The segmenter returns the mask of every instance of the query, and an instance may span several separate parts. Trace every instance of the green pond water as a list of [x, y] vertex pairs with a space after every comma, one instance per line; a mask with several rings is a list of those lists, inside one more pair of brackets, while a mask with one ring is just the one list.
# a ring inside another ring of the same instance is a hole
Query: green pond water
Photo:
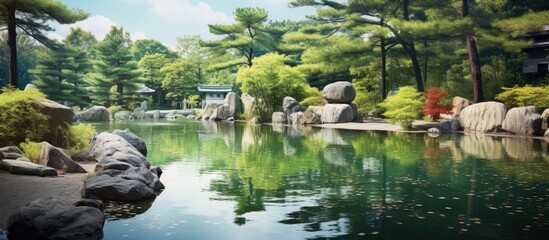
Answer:
[[147, 142], [149, 162], [163, 169], [162, 181], [167, 188], [153, 201], [134, 204], [108, 203], [105, 239], [408, 239], [547, 239], [549, 232], [549, 149], [547, 141], [519, 138], [496, 138], [483, 135], [443, 135], [438, 138], [430, 138], [423, 134], [406, 134], [309, 128], [299, 129], [288, 126], [254, 125], [179, 120], [173, 121], [160, 120], [156, 121], [133, 121], [96, 125], [98, 131], [129, 128]]

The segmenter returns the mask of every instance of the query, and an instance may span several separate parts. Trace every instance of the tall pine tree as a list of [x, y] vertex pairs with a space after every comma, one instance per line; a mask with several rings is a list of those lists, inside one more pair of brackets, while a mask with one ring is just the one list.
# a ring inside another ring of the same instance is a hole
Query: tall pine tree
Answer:
[[6, 26], [8, 32], [9, 72], [9, 84], [18, 88], [17, 61], [17, 43], [16, 39], [18, 32], [15, 30], [18, 28], [31, 37], [43, 44], [50, 47], [53, 46], [52, 41], [43, 32], [54, 30], [46, 23], [53, 20], [62, 24], [68, 24], [85, 19], [89, 15], [78, 9], [70, 9], [59, 0], [2, 0], [0, 3], [0, 26]]
[[123, 28], [118, 28], [113, 26], [103, 41], [96, 45], [96, 60], [94, 66], [94, 71], [90, 76], [88, 82], [92, 87], [92, 99], [94, 103], [107, 106], [113, 105], [117, 105], [125, 107], [131, 107], [135, 105], [139, 97], [137, 92], [142, 81], [140, 71], [131, 51], [131, 42], [129, 34], [124, 32]]

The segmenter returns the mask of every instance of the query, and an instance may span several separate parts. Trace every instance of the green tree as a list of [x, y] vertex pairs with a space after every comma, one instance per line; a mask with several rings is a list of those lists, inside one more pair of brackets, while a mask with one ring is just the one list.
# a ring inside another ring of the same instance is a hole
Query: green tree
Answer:
[[68, 100], [72, 100], [73, 95], [70, 94], [73, 88], [67, 81], [67, 77], [64, 70], [69, 62], [69, 56], [60, 48], [57, 50], [47, 50], [38, 55], [38, 61], [36, 67], [28, 71], [36, 78], [33, 82], [38, 88], [43, 93], [51, 100], [60, 102]]
[[186, 60], [180, 60], [164, 67], [159, 71], [165, 76], [161, 86], [167, 91], [166, 97], [174, 101], [181, 101], [192, 95], [198, 95], [197, 85], [201, 83], [199, 79], [192, 72], [192, 65]]
[[[32, 81], [32, 77], [28, 70], [34, 68], [36, 64], [37, 58], [38, 53], [45, 48], [38, 45], [38, 44], [26, 35], [18, 35], [16, 39], [17, 43], [18, 81], [20, 86], [25, 86]], [[0, 57], [0, 86], [7, 86], [9, 83], [9, 59], [6, 57]], [[0, 35], [0, 56], [9, 56], [8, 47], [8, 36], [7, 32], [2, 32]]]
[[252, 67], [254, 58], [267, 52], [267, 50], [275, 48], [276, 42], [271, 34], [265, 30], [265, 24], [269, 15], [264, 9], [247, 7], [249, 8], [236, 8], [235, 13], [236, 24], [226, 25], [215, 24], [209, 25], [210, 32], [215, 35], [224, 36], [223, 40], [216, 40], [201, 42], [201, 45], [212, 48], [219, 53], [224, 53], [228, 50], [236, 50], [242, 57], [219, 65], [217, 68], [221, 69], [244, 64]]
[[284, 97], [291, 96], [300, 101], [307, 97], [304, 94], [309, 86], [306, 81], [304, 74], [295, 68], [284, 64], [291, 58], [275, 53], [270, 53], [255, 59], [252, 67], [244, 67], [239, 70], [237, 76], [237, 83], [242, 83], [242, 91], [247, 93], [262, 101], [257, 101], [258, 107], [255, 107], [257, 116], [263, 119], [270, 119], [271, 115], [274, 111], [280, 111]]
[[157, 105], [162, 105], [164, 101], [162, 100], [166, 97], [162, 87], [162, 83], [165, 77], [165, 73], [160, 71], [162, 68], [168, 65], [174, 61], [173, 59], [168, 59], [165, 55], [156, 53], [157, 54], [152, 54], [146, 55], [140, 60], [138, 64], [140, 69], [143, 74], [143, 78], [147, 86], [155, 90], [155, 95], [156, 97], [152, 99]]
[[81, 10], [77, 9], [70, 9], [60, 1], [56, 0], [2, 0], [0, 3], [0, 26], [6, 26], [8, 33], [9, 71], [9, 84], [13, 86], [19, 87], [18, 81], [17, 56], [17, 28], [44, 45], [52, 47], [53, 45], [52, 41], [48, 39], [44, 32], [54, 30], [48, 26], [47, 21], [55, 21], [64, 24], [68, 24], [85, 19], [88, 15]]
[[94, 35], [90, 32], [86, 31], [79, 27], [71, 28], [69, 33], [64, 40], [63, 43], [85, 53], [89, 59], [95, 59], [95, 45], [97, 44], [97, 40]]
[[407, 129], [411, 128], [413, 120], [419, 119], [422, 110], [421, 106], [423, 102], [420, 98], [420, 93], [416, 91], [413, 87], [405, 86], [401, 87], [395, 95], [387, 97], [384, 102], [379, 105], [387, 110], [384, 114], [390, 121], [392, 123], [398, 122], [403, 128]]
[[138, 40], [134, 42], [131, 48], [131, 51], [136, 61], [140, 61], [144, 56], [154, 54], [161, 54], [168, 58], [178, 58], [177, 53], [176, 53], [158, 41], [151, 39], [145, 39], [141, 40]]
[[130, 50], [131, 42], [129, 34], [122, 29], [113, 26], [110, 31], [106, 36], [104, 40], [96, 45], [96, 60], [94, 64], [94, 70], [87, 82], [93, 87], [92, 93], [93, 93], [92, 99], [94, 103], [108, 106], [113, 105], [118, 105], [128, 108], [134, 105], [139, 98], [137, 91], [142, 82], [141, 77], [141, 73], [138, 69], [138, 64], [133, 60], [133, 56]]

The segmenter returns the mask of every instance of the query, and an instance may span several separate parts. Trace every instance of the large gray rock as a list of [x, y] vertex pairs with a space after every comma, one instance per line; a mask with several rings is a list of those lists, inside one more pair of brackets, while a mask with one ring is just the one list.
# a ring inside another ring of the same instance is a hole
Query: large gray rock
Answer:
[[113, 169], [100, 171], [94, 176], [85, 181], [82, 197], [87, 198], [118, 201], [127, 202], [131, 202], [154, 198], [156, 197], [156, 191], [160, 190], [164, 187], [156, 174], [152, 173], [149, 169], [143, 168], [132, 167], [126, 170], [117, 170]]
[[131, 117], [131, 112], [129, 111], [119, 111], [114, 114], [114, 120], [118, 120], [116, 121], [123, 120], [129, 120]]
[[131, 129], [119, 130], [115, 130], [111, 131], [112, 133], [122, 137], [143, 155], [143, 156], [147, 156], [147, 148], [145, 143], [144, 140], [139, 137], [129, 130]]
[[71, 124], [73, 121], [74, 114], [71, 108], [50, 100], [38, 100], [34, 102], [39, 106], [40, 112], [49, 117], [48, 121], [49, 129], [50, 134], [46, 134], [44, 141], [46, 141], [59, 146], [65, 142], [64, 133], [68, 128], [67, 124]]
[[506, 108], [504, 104], [497, 102], [485, 102], [481, 103], [474, 104], [465, 108], [461, 111], [459, 120], [465, 131], [492, 132], [496, 132], [502, 130], [502, 125], [506, 115]]
[[548, 129], [549, 127], [549, 109], [545, 109], [541, 115], [542, 119], [542, 124], [541, 128], [544, 129]]
[[81, 150], [71, 155], [71, 159], [76, 162], [91, 162], [96, 161], [94, 154], [92, 153], [88, 150]]
[[227, 105], [222, 105], [218, 107], [217, 107], [210, 116], [209, 120], [210, 119], [212, 121], [216, 121], [225, 120], [229, 118], [230, 117], [234, 117], [231, 112], [231, 110], [229, 106]]
[[134, 119], [144, 119], [146, 115], [144, 110], [142, 108], [138, 107], [139, 108], [135, 108], [131, 115]]
[[455, 119], [450, 119], [452, 120], [447, 120], [439, 123], [434, 127], [438, 129], [442, 132], [452, 132], [459, 131], [462, 129], [459, 120]]
[[255, 98], [251, 96], [247, 93], [243, 93], [241, 97], [241, 99], [243, 107], [243, 113], [247, 114], [249, 116], [253, 114], [254, 110], [254, 104]]
[[295, 112], [290, 115], [291, 123], [291, 124], [295, 125], [299, 125], [302, 124], [303, 116], [304, 115], [303, 112]]
[[321, 118], [324, 106], [309, 106], [305, 112], [304, 111], [303, 116], [301, 120], [301, 124], [320, 124], [322, 123]]
[[67, 173], [88, 173], [85, 169], [71, 159], [71, 158], [63, 149], [55, 147], [47, 142], [42, 142], [41, 152], [38, 163], [41, 165], [51, 167], [56, 169], [61, 170]]
[[0, 170], [7, 171], [13, 174], [33, 175], [45, 177], [43, 176], [57, 176], [57, 170], [53, 168], [40, 165], [29, 162], [17, 160], [11, 160], [5, 159], [0, 161]]
[[54, 198], [44, 198], [35, 200], [23, 207], [18, 208], [13, 215], [10, 216], [7, 226], [8, 234], [8, 238], [12, 240], [42, 239], [47, 240], [71, 240], [75, 239], [84, 240], [97, 240], [103, 238], [104, 213], [101, 210], [93, 207], [83, 206], [76, 206]]
[[24, 91], [27, 91], [31, 89], [36, 89], [38, 90], [37, 86], [33, 84], [30, 84], [30, 83], [26, 85], [24, 89]]
[[148, 106], [147, 101], [143, 101], [140, 106], [141, 109], [145, 111], [147, 111]]
[[90, 108], [77, 113], [74, 118], [81, 121], [90, 122], [110, 121], [110, 114], [105, 106], [94, 106]]
[[322, 115], [321, 118], [322, 123], [344, 123], [353, 121], [355, 117], [353, 108], [348, 104], [326, 104], [323, 109]]
[[8, 146], [0, 148], [0, 152], [3, 157], [1, 158], [4, 159], [16, 159], [22, 157], [23, 152], [16, 146]]
[[229, 92], [226, 96], [224, 100], [224, 105], [228, 107], [230, 112], [230, 116], [224, 119], [225, 120], [230, 117], [237, 118], [238, 118], [241, 113], [242, 115], [243, 109], [243, 104], [241, 99], [237, 94], [233, 92]]
[[453, 108], [451, 112], [452, 112], [452, 118], [458, 118], [460, 115], [462, 110], [467, 107], [471, 105], [471, 102], [467, 99], [460, 97], [457, 96], [453, 98], [453, 104], [452, 102]]
[[324, 98], [330, 103], [351, 103], [355, 99], [356, 95], [356, 91], [354, 87], [350, 82], [343, 81], [339, 81], [331, 84], [326, 85], [323, 90]]
[[283, 100], [283, 112], [286, 118], [287, 118], [286, 122], [289, 124], [292, 124], [293, 122], [291, 116], [293, 114], [298, 112], [302, 112], [301, 108], [298, 101], [291, 97], [285, 97]]
[[287, 123], [287, 119], [284, 113], [282, 112], [274, 112], [272, 115], [272, 123], [275, 124], [283, 124]]
[[117, 160], [128, 163], [136, 167], [144, 167], [149, 168], [150, 164], [147, 160], [145, 156], [140, 153], [137, 149], [122, 137], [113, 133], [103, 132], [93, 138], [92, 142], [90, 146], [90, 152], [95, 155], [96, 159], [99, 163], [99, 164], [108, 157], [112, 157]]
[[526, 107], [519, 107], [510, 109], [507, 113], [504, 121], [502, 125], [503, 129], [509, 132], [519, 135], [536, 135], [540, 133], [541, 129], [542, 120], [542, 116], [537, 112], [534, 106], [530, 106]]

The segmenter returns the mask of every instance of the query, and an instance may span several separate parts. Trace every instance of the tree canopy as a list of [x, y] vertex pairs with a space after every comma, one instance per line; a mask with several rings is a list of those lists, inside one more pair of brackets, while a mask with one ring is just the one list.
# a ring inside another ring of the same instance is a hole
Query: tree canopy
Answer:
[[88, 14], [79, 9], [70, 9], [60, 1], [56, 0], [2, 0], [0, 3], [0, 26], [6, 26], [8, 32], [9, 66], [9, 84], [18, 87], [17, 66], [17, 43], [16, 39], [17, 33], [17, 28], [29, 36], [48, 47], [54, 47], [55, 44], [46, 36], [44, 32], [54, 30], [46, 23], [49, 21], [55, 21], [62, 24], [67, 24], [82, 20], [87, 18]]

